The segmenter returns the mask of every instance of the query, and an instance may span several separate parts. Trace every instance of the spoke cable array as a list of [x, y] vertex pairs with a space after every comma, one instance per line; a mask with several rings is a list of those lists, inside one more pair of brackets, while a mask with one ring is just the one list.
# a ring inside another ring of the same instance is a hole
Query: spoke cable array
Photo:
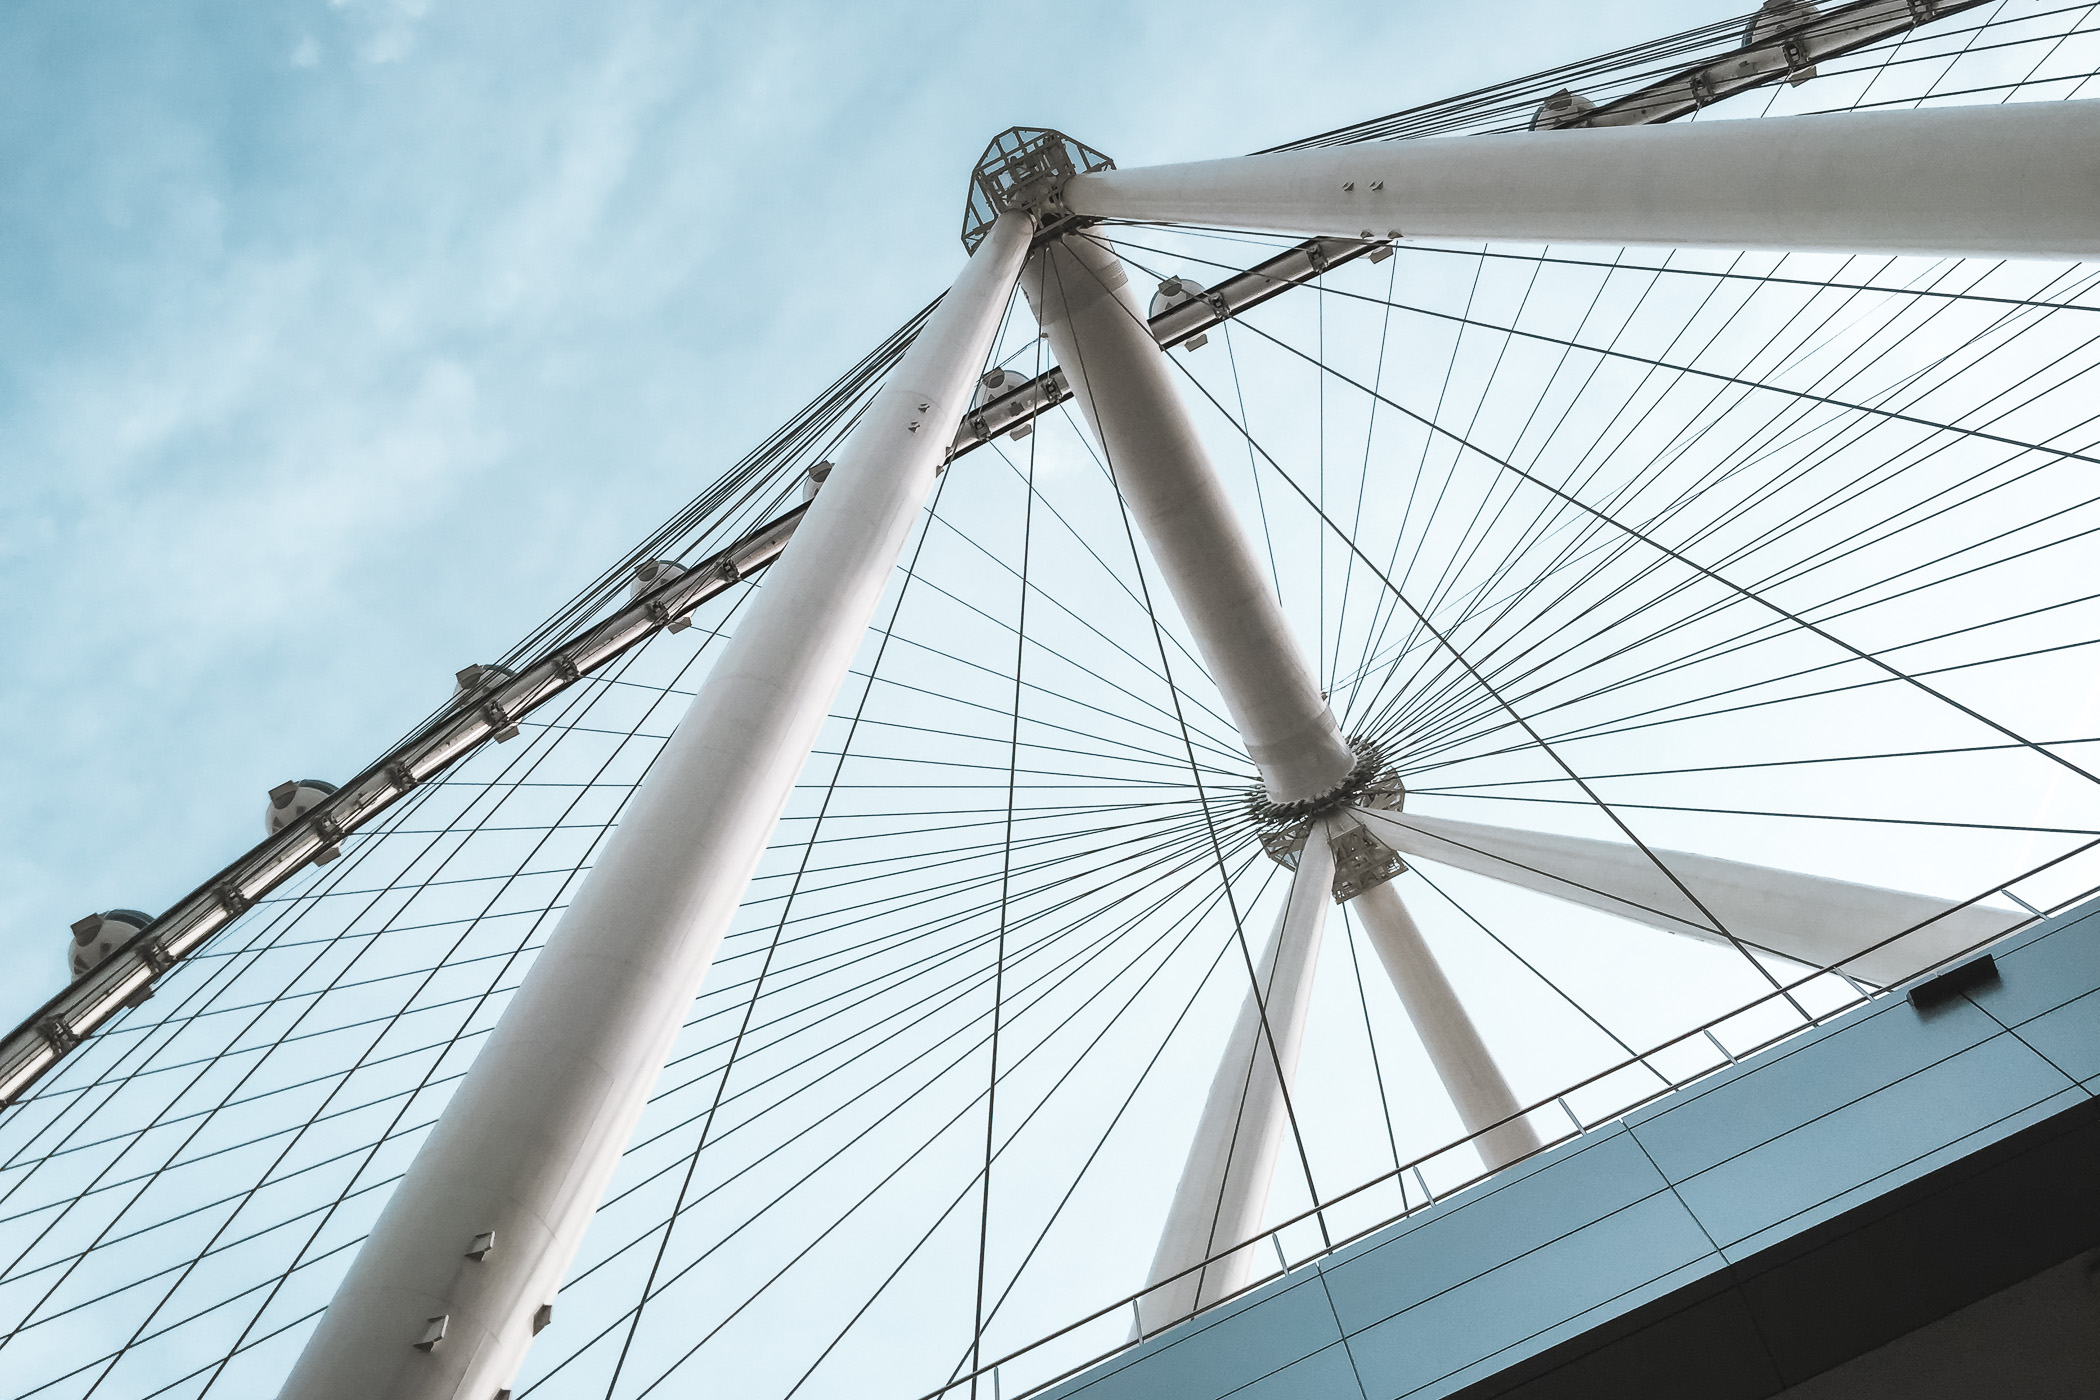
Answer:
[[[1549, 1147], [1883, 993], [1857, 967], [1967, 909], [2065, 910], [2100, 887], [2100, 690], [2090, 678], [2100, 606], [2079, 546], [2100, 529], [2097, 299], [2092, 268], [1938, 259], [1354, 243], [1330, 266], [1288, 238], [1111, 222], [1085, 230], [1140, 278], [1260, 276], [1199, 334], [1152, 321], [1272, 589], [1347, 735], [1405, 784], [1405, 816], [1607, 843], [1642, 859], [1706, 943], [1423, 858], [1394, 877], [1532, 1127]], [[514, 1393], [628, 1400], [709, 1381], [754, 1396], [1019, 1397], [1123, 1347], [1226, 1031], [1245, 1005], [1287, 1129], [1262, 1226], [1280, 1266], [1314, 1258], [1478, 1181], [1483, 1164], [1348, 904], [1332, 916], [1292, 1080], [1258, 967], [1290, 884], [1225, 703], [1123, 500], [1129, 474], [1070, 411], [1086, 365], [1056, 366], [1017, 303], [988, 362], [1057, 386], [1017, 418], [985, 389], [926, 507]], [[342, 841], [343, 859], [284, 877], [60, 1060], [0, 1120], [0, 1396], [272, 1394], [375, 1219], [766, 575], [713, 578], [678, 632], [658, 617], [518, 722], [518, 745], [469, 744]], [[2100, 64], [2100, 6], [1941, 4], [1934, 24], [1873, 0], [1828, 6], [1792, 30], [1816, 76], [1789, 59], [1700, 99], [1702, 72], [1779, 46], [1743, 17], [1277, 148], [1525, 128], [1558, 88], [1578, 89], [1609, 121], [1790, 113], [2080, 94]], [[704, 562], [786, 518], [925, 322], [923, 311], [500, 658], [522, 674], [628, 613], [638, 564]], [[1679, 852], [1929, 895], [1945, 908], [1828, 963], [1803, 964], [1721, 918]], [[1192, 1275], [1245, 1251], [1226, 1241]]]

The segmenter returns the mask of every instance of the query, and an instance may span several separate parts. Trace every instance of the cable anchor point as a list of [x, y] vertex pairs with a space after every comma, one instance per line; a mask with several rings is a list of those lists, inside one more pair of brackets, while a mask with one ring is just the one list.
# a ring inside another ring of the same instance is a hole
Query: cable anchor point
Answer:
[[1072, 213], [1062, 201], [1063, 187], [1074, 175], [1114, 170], [1115, 162], [1103, 154], [1055, 130], [1015, 127], [1001, 133], [990, 142], [972, 174], [961, 235], [965, 248], [974, 253], [1001, 212], [1026, 212], [1036, 224], [1038, 244], [1093, 222]]

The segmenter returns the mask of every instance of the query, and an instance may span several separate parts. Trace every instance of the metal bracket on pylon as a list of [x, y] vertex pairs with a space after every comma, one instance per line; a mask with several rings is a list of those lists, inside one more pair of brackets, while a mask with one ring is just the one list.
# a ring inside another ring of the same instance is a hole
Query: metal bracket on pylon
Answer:
[[1332, 890], [1335, 903], [1342, 903], [1405, 872], [1407, 867], [1397, 852], [1359, 824], [1331, 832], [1330, 840], [1335, 859], [1335, 873]]
[[1311, 822], [1302, 822], [1290, 827], [1262, 833], [1259, 838], [1265, 853], [1286, 869], [1295, 870], [1310, 832]]

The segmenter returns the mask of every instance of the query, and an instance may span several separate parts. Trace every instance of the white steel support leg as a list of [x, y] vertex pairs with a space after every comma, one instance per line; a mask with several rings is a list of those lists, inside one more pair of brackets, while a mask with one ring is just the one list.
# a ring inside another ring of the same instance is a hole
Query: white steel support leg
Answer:
[[1170, 377], [1171, 369], [1150, 333], [1119, 259], [1096, 243], [1078, 235], [1047, 246], [1030, 258], [1022, 285], [1139, 526], [1273, 800], [1287, 802], [1321, 796], [1341, 785], [1355, 761], [1292, 636], [1291, 631]]
[[510, 1381], [534, 1330], [534, 1312], [552, 1300], [862, 638], [991, 345], [1033, 231], [1025, 216], [1003, 215], [879, 393], [591, 872], [367, 1239], [281, 1394], [301, 1400], [489, 1400]]
[[[1355, 761], [1303, 658], [1199, 438], [1116, 256], [1095, 241], [1074, 235], [1037, 251], [1022, 276], [1023, 289], [1218, 686], [1273, 801], [1288, 802], [1323, 796], [1344, 783]], [[1284, 1123], [1279, 1085], [1255, 1156], [1241, 1156], [1233, 1144], [1249, 1130], [1242, 1113], [1255, 1107], [1246, 1043], [1259, 1027], [1251, 1004], [1227, 1047], [1157, 1254], [1152, 1279], [1164, 1278], [1257, 1230]], [[1379, 897], [1405, 930], [1379, 946], [1440, 1075], [1468, 1125], [1486, 1126], [1517, 1107], [1471, 1023], [1388, 887], [1357, 897]], [[1253, 1267], [1255, 1253], [1243, 1249], [1219, 1266], [1149, 1294], [1140, 1307], [1140, 1325], [1150, 1331], [1240, 1287]], [[1322, 830], [1309, 839], [1293, 888], [1292, 909], [1313, 900], [1312, 863], [1327, 872], [1316, 888], [1322, 905], [1331, 889], [1333, 859]], [[1528, 1126], [1518, 1123], [1493, 1133], [1482, 1148], [1493, 1167], [1537, 1146]], [[1276, 1004], [1294, 1005], [1309, 997], [1312, 960], [1306, 957], [1288, 997], [1280, 974]], [[1290, 1018], [1290, 1071], [1303, 1025]], [[1419, 954], [1398, 971], [1408, 935]], [[1270, 1015], [1280, 1054], [1286, 1037]]]
[[1382, 141], [1076, 176], [1061, 191], [1069, 210], [1087, 216], [1354, 237], [1537, 241], [2079, 259], [2100, 257], [2100, 99]]
[[1520, 1106], [1390, 880], [1358, 894], [1352, 903], [1468, 1133], [1481, 1134], [1476, 1143], [1485, 1167], [1493, 1171], [1538, 1149], [1540, 1140], [1528, 1121], [1512, 1118]]
[[2029, 923], [2024, 914], [1979, 903], [1957, 908], [1953, 901], [1683, 852], [1447, 819], [1375, 810], [1355, 814], [1372, 833], [1404, 854], [1474, 872], [1496, 880], [1709, 943], [1773, 952], [1815, 968], [1836, 965], [1845, 975], [1888, 985]]
[[1262, 1221], [1278, 1160], [1290, 1135], [1286, 1101], [1301, 1048], [1333, 878], [1333, 857], [1323, 833], [1316, 830], [1306, 842], [1278, 928], [1258, 968], [1260, 1004], [1250, 991], [1218, 1067], [1156, 1254], [1148, 1281], [1172, 1280], [1139, 1301], [1139, 1325], [1148, 1334], [1243, 1288], [1269, 1253], [1258, 1241], [1194, 1272], [1184, 1272], [1236, 1244], [1254, 1239]]

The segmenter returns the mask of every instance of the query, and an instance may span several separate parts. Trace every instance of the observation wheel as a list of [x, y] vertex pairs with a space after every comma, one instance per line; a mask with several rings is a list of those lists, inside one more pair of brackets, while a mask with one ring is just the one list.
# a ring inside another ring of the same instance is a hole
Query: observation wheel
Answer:
[[8, 1396], [405, 1396], [1022, 1396], [2090, 896], [2100, 881], [2096, 369], [2100, 369], [2099, 20], [2089, 5], [1796, 2], [1250, 156], [1152, 169], [1054, 130], [1002, 132], [969, 179], [956, 284], [517, 645], [452, 677], [448, 701], [361, 774], [291, 780], [269, 796], [268, 838], [165, 912], [91, 912], [73, 929], [72, 982], [0, 1047], [0, 1392]]

